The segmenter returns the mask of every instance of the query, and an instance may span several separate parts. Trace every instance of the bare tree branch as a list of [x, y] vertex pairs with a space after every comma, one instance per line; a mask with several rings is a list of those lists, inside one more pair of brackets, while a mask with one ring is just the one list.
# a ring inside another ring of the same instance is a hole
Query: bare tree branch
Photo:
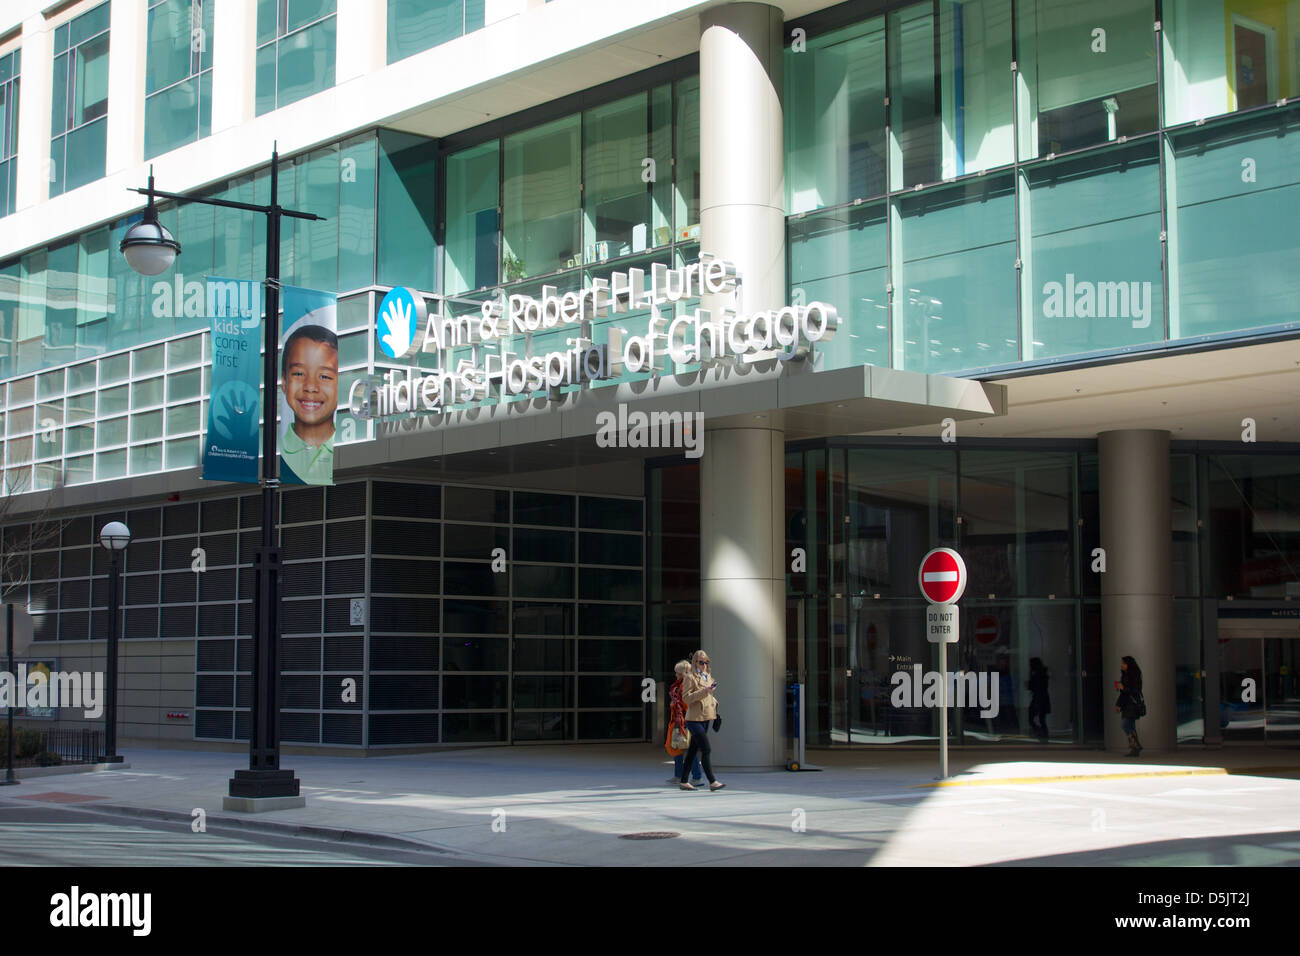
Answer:
[[31, 564], [33, 552], [57, 548], [61, 545], [62, 532], [67, 520], [53, 517], [62, 502], [66, 474], [61, 472], [52, 487], [40, 498], [34, 510], [17, 516], [17, 495], [24, 493], [24, 480], [17, 489], [10, 486], [8, 494], [0, 498], [0, 603], [14, 602], [28, 604], [31, 600], [21, 601], [21, 595], [31, 582]]

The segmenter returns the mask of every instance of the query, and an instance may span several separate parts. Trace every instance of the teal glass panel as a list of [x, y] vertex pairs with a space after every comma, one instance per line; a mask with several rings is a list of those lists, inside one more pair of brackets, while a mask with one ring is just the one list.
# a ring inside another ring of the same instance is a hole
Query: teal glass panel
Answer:
[[498, 280], [499, 219], [498, 212], [500, 176], [498, 141], [494, 141], [449, 156], [446, 161], [446, 184], [447, 208], [444, 265], [444, 291], [450, 295], [495, 284]]
[[901, 300], [903, 327], [903, 368], [935, 374], [1017, 362], [1019, 358], [1018, 335], [1014, 178], [1009, 174], [979, 178], [955, 187], [934, 189], [900, 198], [901, 227], [898, 239], [902, 249], [902, 278], [897, 287]]
[[39, 375], [37, 382], [37, 400], [42, 400], [62, 397], [64, 390], [64, 372], [61, 368], [57, 370]]
[[885, 33], [883, 16], [808, 39], [806, 52], [786, 52], [786, 208], [792, 214], [884, 193], [885, 189]]
[[76, 61], [73, 87], [72, 121], [74, 125], [80, 125], [106, 115], [108, 106], [108, 84], [109, 34], [104, 34], [75, 48]]
[[101, 388], [98, 395], [98, 415], [102, 418], [106, 416], [122, 413], [128, 411], [129, 393], [129, 388], [126, 384], [110, 388]]
[[131, 403], [133, 409], [137, 409], [162, 404], [164, 391], [164, 380], [161, 376], [141, 382], [134, 382], [131, 386]]
[[198, 76], [199, 92], [198, 115], [198, 137], [203, 138], [211, 134], [212, 92], [212, 72], [208, 71]]
[[138, 380], [148, 376], [155, 375], [163, 371], [164, 357], [164, 348], [162, 343], [154, 346], [138, 349], [133, 352], [133, 379]]
[[1035, 358], [1117, 348], [1158, 341], [1164, 337], [1158, 175], [1155, 143], [1127, 146], [1102, 154], [1040, 166], [1028, 171], [1031, 232], [1025, 285], [1029, 299], [1024, 305], [1026, 331]]
[[275, 109], [276, 105], [276, 43], [257, 48], [255, 60], [255, 111], [258, 116]]
[[371, 133], [363, 137], [345, 142], [340, 150], [338, 217], [338, 290], [343, 291], [364, 287], [373, 283], [376, 233], [376, 137]]
[[485, 24], [485, 10], [486, 0], [465, 0], [465, 32], [468, 33], [483, 28]]
[[196, 467], [199, 463], [199, 439], [195, 437], [166, 442], [165, 455], [166, 466], [167, 470], [189, 467]]
[[124, 353], [107, 357], [100, 362], [99, 383], [101, 387], [129, 380], [129, 354]]
[[[89, 323], [101, 320], [108, 315], [112, 307], [109, 289], [110, 231], [105, 227], [83, 234], [78, 244], [77, 285], [78, 292], [76, 321], [79, 328]], [[111, 253], [118, 253], [115, 247]]]
[[1165, 119], [1170, 125], [1271, 104], [1300, 95], [1300, 8], [1287, 0], [1248, 0], [1225, 5], [1197, 0], [1164, 0], [1162, 22], [1165, 41]]
[[70, 29], [70, 24], [64, 24], [55, 30], [54, 52], [57, 54], [67, 51]]
[[1271, 113], [1218, 129], [1195, 128], [1173, 136], [1175, 158], [1171, 174], [1170, 254], [1177, 266], [1170, 274], [1177, 294], [1171, 293], [1171, 338], [1233, 331], [1296, 321], [1300, 290], [1300, 228], [1300, 117], [1293, 113], [1286, 120]]
[[200, 362], [202, 357], [201, 345], [202, 339], [198, 336], [191, 336], [167, 343], [167, 356], [166, 360], [168, 369], [182, 368]]
[[191, 73], [192, 47], [191, 0], [164, 0], [148, 11], [146, 47], [146, 95], [150, 95], [188, 77]]
[[429, 291], [434, 289], [436, 191], [435, 186], [436, 142], [420, 137], [388, 130], [379, 131], [378, 284], [394, 286], [401, 285]]
[[132, 447], [130, 451], [130, 468], [131, 474], [140, 474], [158, 471], [162, 469], [162, 460], [163, 446], [161, 442], [156, 442], [148, 445]]
[[281, 107], [333, 86], [335, 81], [336, 37], [336, 18], [332, 17], [278, 40], [278, 58], [276, 72], [276, 106]]
[[201, 389], [201, 376], [199, 368], [171, 374], [167, 377], [167, 398], [168, 402], [195, 398], [199, 396]]
[[838, 332], [830, 342], [816, 345], [828, 369], [868, 364], [888, 367], [891, 363], [889, 303], [887, 292], [886, 217], [884, 203], [874, 203], [788, 219], [791, 301], [807, 303], [818, 301], [834, 306], [842, 321]]
[[503, 196], [503, 277], [507, 281], [554, 272], [582, 255], [580, 239], [580, 115], [573, 115], [509, 137], [505, 141]]
[[127, 443], [127, 436], [128, 420], [126, 416], [98, 422], [96, 426], [98, 448], [103, 448]]
[[699, 128], [700, 108], [699, 77], [692, 77], [676, 83], [674, 170], [675, 197], [673, 226], [675, 238], [679, 241], [691, 238], [698, 238], [700, 218], [700, 139]]
[[[145, 157], [150, 158], [195, 141], [199, 136], [199, 117], [200, 83], [199, 76], [180, 82], [161, 92], [147, 98], [145, 102]], [[207, 108], [210, 116], [210, 100]]]
[[110, 22], [110, 2], [105, 2], [73, 20], [70, 25], [69, 44], [74, 47], [89, 38], [108, 30]]
[[[594, 262], [627, 255], [644, 253], [652, 243], [650, 232], [650, 193], [643, 175], [643, 160], [649, 158], [647, 93], [640, 93], [614, 102], [588, 110], [583, 120], [583, 130], [584, 262]], [[581, 263], [566, 261], [564, 266], [575, 266]]]
[[1018, 64], [1021, 78], [1020, 155], [1022, 159], [1068, 151], [1150, 131], [1157, 128], [1156, 59], [1153, 4], [1148, 0], [1093, 0], [1082, 4], [1072, 0], [1021, 0], [1017, 5]]
[[76, 454], [93, 451], [95, 430], [93, 426], [77, 426], [66, 428], [66, 453], [71, 454]]
[[96, 379], [96, 367], [94, 362], [90, 362], [70, 367], [68, 371], [68, 391], [84, 388], [94, 388]]
[[388, 0], [387, 49], [387, 62], [391, 63], [459, 37], [465, 32], [465, 0]]
[[277, 36], [277, 8], [280, 0], [257, 0], [256, 33], [256, 42], [259, 46], [274, 40]]
[[131, 416], [131, 438], [132, 442], [162, 438], [163, 420], [163, 412], [160, 410]]
[[890, 119], [894, 141], [889, 148], [896, 151], [890, 166], [891, 187], [896, 189], [937, 180], [940, 158], [934, 84], [936, 72], [935, 55], [935, 20], [933, 3], [925, 2], [891, 13], [888, 18], [888, 40], [890, 47]]
[[67, 191], [104, 177], [105, 172], [107, 119], [103, 118], [68, 133], [66, 137], [66, 166], [63, 177], [63, 191]]
[[78, 243], [68, 242], [49, 250], [46, 277], [44, 336], [41, 365], [49, 365], [75, 358], [75, 329], [79, 280], [78, 269]]
[[13, 52], [0, 57], [0, 83], [6, 82], [18, 75], [18, 70], [15, 61], [16, 57], [15, 55], [18, 51]]
[[93, 478], [93, 456], [88, 455], [79, 457], [66, 459], [65, 464], [66, 468], [65, 475], [68, 484], [72, 485], [91, 482]]
[[650, 94], [650, 150], [647, 158], [653, 159], [653, 166], [642, 175], [650, 175], [651, 217], [647, 234], [648, 247], [658, 247], [672, 241], [673, 186], [672, 165], [672, 151], [673, 139], [672, 116], [673, 98], [671, 85], [665, 84], [652, 90]]
[[51, 136], [56, 136], [66, 131], [68, 127], [68, 82], [69, 58], [67, 54], [63, 54], [54, 58], [51, 92]]
[[289, 33], [307, 24], [335, 13], [336, 9], [336, 0], [287, 0], [287, 17], [281, 27], [281, 33]]
[[1014, 156], [1013, 83], [1009, 68], [1013, 57], [1011, 41], [1011, 0], [939, 0], [939, 81], [941, 178], [947, 179], [1012, 163]]
[[337, 146], [330, 146], [294, 160], [291, 168], [292, 176], [281, 175], [282, 196], [292, 197], [292, 208], [308, 211], [324, 217], [324, 221], [286, 220], [282, 228], [282, 274], [291, 277], [290, 283], [307, 288], [336, 291], [338, 287], [339, 195], [341, 170]]

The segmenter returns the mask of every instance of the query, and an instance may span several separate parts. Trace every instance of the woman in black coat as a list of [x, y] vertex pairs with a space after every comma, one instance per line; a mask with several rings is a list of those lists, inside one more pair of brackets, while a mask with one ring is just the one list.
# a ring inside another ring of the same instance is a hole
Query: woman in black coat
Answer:
[[1133, 656], [1124, 656], [1121, 663], [1121, 678], [1115, 685], [1120, 692], [1115, 704], [1115, 710], [1122, 716], [1122, 726], [1126, 734], [1130, 748], [1127, 756], [1135, 757], [1139, 755], [1142, 749], [1136, 731], [1136, 720], [1145, 715], [1145, 706], [1142, 694], [1142, 681], [1141, 672]]

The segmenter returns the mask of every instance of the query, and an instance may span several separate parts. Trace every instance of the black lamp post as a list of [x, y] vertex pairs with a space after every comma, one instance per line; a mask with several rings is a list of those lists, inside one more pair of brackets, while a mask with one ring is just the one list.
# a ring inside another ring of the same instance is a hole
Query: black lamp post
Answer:
[[105, 525], [100, 534], [100, 543], [111, 555], [109, 609], [109, 629], [106, 672], [107, 694], [105, 713], [105, 763], [121, 762], [123, 758], [116, 753], [116, 732], [119, 619], [119, 602], [120, 558], [131, 539], [131, 534], [125, 523], [114, 521]]
[[[0, 781], [0, 785], [16, 785], [20, 782], [16, 778], [13, 765], [15, 750], [13, 715], [17, 700], [11, 700], [10, 705], [7, 709], [7, 759], [5, 779]], [[8, 601], [5, 605], [6, 627], [7, 661], [9, 675], [15, 674], [14, 665], [13, 634], [14, 622], [14, 605]], [[15, 683], [15, 696], [20, 692]]]
[[129, 229], [119, 248], [135, 272], [153, 276], [169, 268], [180, 251], [179, 243], [158, 223], [154, 199], [159, 197], [255, 212], [267, 216], [263, 394], [262, 505], [262, 543], [255, 553], [255, 595], [253, 699], [249, 770], [236, 770], [228, 785], [230, 798], [298, 797], [300, 783], [291, 770], [279, 768], [279, 670], [278, 663], [281, 551], [278, 545], [278, 439], [274, 393], [278, 379], [280, 225], [282, 217], [322, 221], [318, 215], [282, 208], [278, 203], [278, 154], [273, 147], [270, 168], [270, 205], [261, 205], [164, 192], [153, 189], [152, 166], [148, 187], [133, 190], [150, 198], [142, 221]]

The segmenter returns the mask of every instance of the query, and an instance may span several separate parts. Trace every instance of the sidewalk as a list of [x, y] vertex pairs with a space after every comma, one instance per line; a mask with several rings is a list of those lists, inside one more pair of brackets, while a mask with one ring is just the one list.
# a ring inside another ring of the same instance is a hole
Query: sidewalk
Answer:
[[[1289, 830], [1300, 795], [1300, 750], [1196, 750], [1135, 760], [1093, 751], [1003, 750], [953, 751], [948, 782], [937, 782], [938, 754], [925, 752], [817, 751], [808, 756], [824, 772], [719, 772], [728, 785], [722, 792], [684, 792], [665, 783], [672, 765], [658, 744], [615, 744], [487, 748], [379, 758], [292, 756], [281, 761], [299, 777], [307, 807], [264, 814], [238, 814], [221, 809], [229, 778], [247, 759], [238, 754], [128, 748], [129, 769], [31, 779], [0, 792], [0, 801], [37, 799], [176, 822], [186, 832], [194, 809], [204, 809], [208, 825], [292, 832], [385, 845], [418, 844], [469, 861], [526, 864], [908, 865], [1010, 862], [1044, 852], [1093, 853], [1163, 839], [1218, 838]], [[665, 839], [616, 839], [649, 831], [678, 834]]]

